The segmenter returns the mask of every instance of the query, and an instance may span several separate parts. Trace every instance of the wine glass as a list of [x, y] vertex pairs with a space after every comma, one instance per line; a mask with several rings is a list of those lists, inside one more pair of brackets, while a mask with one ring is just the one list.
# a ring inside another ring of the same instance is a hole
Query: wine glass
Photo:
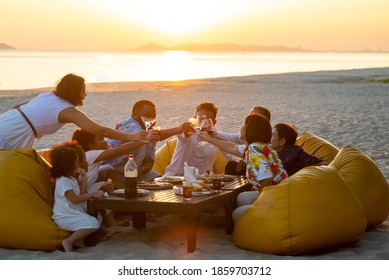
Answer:
[[148, 129], [152, 127], [154, 124], [155, 126], [156, 120], [155, 118], [145, 117], [142, 116], [141, 118], [143, 122], [145, 125], [145, 130], [148, 131]]
[[189, 118], [189, 122], [190, 122], [194, 130], [197, 132], [201, 131], [202, 127], [203, 127], [204, 121], [206, 118], [206, 116], [204, 115], [199, 115], [201, 116], [197, 116], [197, 118]]
[[[203, 120], [202, 129], [203, 130], [209, 132], [213, 131], [213, 123], [211, 118], [206, 118]], [[199, 143], [200, 146], [204, 146], [209, 143], [208, 142], [203, 140], [199, 142]]]

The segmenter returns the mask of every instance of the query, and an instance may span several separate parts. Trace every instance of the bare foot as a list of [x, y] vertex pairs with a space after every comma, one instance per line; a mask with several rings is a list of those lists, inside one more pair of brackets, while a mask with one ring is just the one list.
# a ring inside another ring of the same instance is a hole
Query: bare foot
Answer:
[[74, 241], [74, 246], [78, 247], [79, 248], [83, 248], [87, 246], [84, 244], [84, 240], [82, 239], [81, 239], [79, 240], [75, 242]]
[[67, 252], [72, 252], [73, 250], [73, 244], [69, 241], [66, 239], [65, 238], [62, 242], [62, 245], [66, 253]]
[[113, 221], [109, 220], [111, 221], [106, 221], [104, 225], [105, 225], [106, 228], [109, 228], [119, 226], [129, 226], [129, 220], [116, 221], [116, 220]]

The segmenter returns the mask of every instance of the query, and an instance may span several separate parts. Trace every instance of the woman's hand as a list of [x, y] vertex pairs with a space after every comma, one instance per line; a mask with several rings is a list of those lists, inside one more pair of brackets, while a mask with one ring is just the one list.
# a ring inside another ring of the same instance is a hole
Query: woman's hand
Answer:
[[146, 140], [146, 139], [148, 135], [148, 134], [145, 130], [142, 130], [138, 131], [132, 134], [128, 134], [128, 139], [126, 140], [130, 141], [145, 140]]

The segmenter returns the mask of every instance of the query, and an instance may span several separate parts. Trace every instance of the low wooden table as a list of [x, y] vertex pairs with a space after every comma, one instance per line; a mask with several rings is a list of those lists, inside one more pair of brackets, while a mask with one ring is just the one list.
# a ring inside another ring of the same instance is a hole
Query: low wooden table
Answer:
[[236, 206], [235, 202], [237, 193], [243, 190], [247, 187], [247, 181], [242, 178], [237, 178], [230, 182], [225, 182], [225, 185], [220, 192], [211, 195], [193, 196], [190, 202], [184, 202], [183, 197], [176, 194], [174, 189], [150, 191], [149, 195], [130, 198], [111, 196], [107, 198], [95, 199], [88, 200], [88, 214], [96, 216], [98, 210], [110, 209], [116, 211], [131, 211], [133, 227], [139, 229], [146, 228], [146, 212], [151, 212], [161, 214], [183, 214], [188, 225], [187, 228], [187, 252], [194, 252], [196, 248], [196, 224], [199, 212], [210, 210], [219, 206], [224, 206], [226, 226], [226, 234], [232, 234], [233, 229], [232, 212]]

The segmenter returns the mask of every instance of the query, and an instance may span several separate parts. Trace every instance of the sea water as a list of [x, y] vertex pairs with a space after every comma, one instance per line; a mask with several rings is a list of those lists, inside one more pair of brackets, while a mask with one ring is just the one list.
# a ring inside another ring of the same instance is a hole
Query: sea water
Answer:
[[52, 87], [60, 78], [68, 73], [75, 73], [84, 77], [88, 83], [97, 82], [144, 81], [167, 81], [191, 79], [283, 73], [292, 72], [306, 72], [324, 70], [340, 70], [385, 67], [389, 67], [389, 53], [380, 52], [374, 53], [318, 52], [199, 52], [175, 51], [153, 52], [97, 52], [75, 51], [41, 51], [19, 50], [0, 50], [0, 90], [25, 89], [47, 87]]

